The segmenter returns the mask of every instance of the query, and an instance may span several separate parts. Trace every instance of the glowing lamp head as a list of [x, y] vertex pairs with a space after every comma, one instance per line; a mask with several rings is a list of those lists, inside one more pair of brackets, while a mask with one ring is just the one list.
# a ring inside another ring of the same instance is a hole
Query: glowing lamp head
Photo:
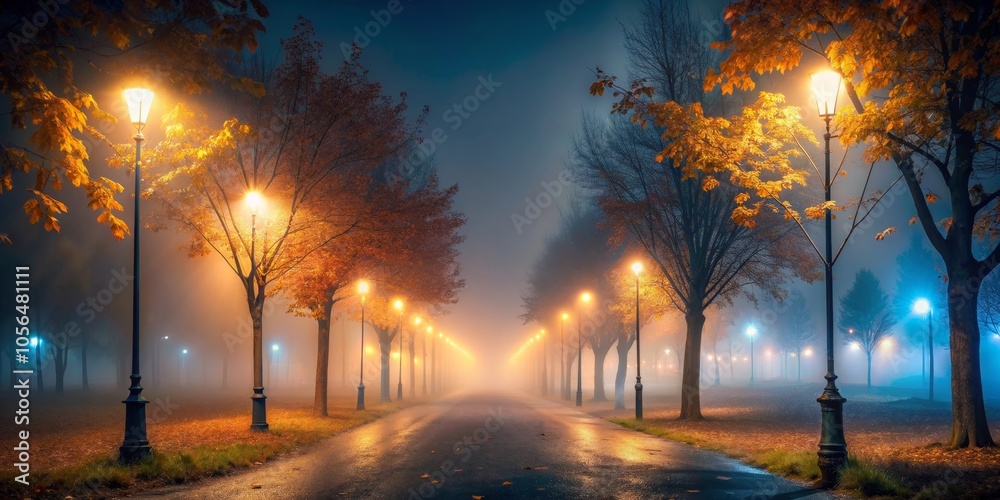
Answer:
[[272, 351], [278, 351], [280, 348], [278, 344], [273, 344], [272, 347]]
[[813, 354], [813, 350], [810, 348], [808, 348], [804, 350], [803, 355], [807, 356], [811, 356]]
[[439, 338], [443, 338], [444, 337], [443, 333], [439, 332]]
[[370, 290], [370, 286], [368, 282], [364, 281], [360, 281], [358, 284], [358, 293], [363, 296], [367, 295], [368, 294]]
[[169, 338], [169, 336], [163, 336], [163, 338], [162, 336], [163, 340], [168, 340]]
[[751, 337], [753, 337], [757, 335], [758, 334], [758, 330], [755, 326], [751, 325], [746, 328], [746, 334]]
[[262, 204], [263, 199], [260, 193], [256, 191], [251, 191], [247, 193], [245, 200], [252, 215], [257, 215]]
[[123, 91], [131, 122], [136, 129], [140, 130], [146, 125], [151, 104], [153, 97], [153, 91], [142, 88], [130, 88]]
[[836, 114], [837, 102], [841, 88], [842, 78], [840, 74], [831, 70], [826, 70], [815, 73], [811, 75], [812, 85], [812, 91], [816, 100], [818, 113], [823, 117], [828, 117]]
[[856, 351], [860, 349], [861, 347], [860, 343], [856, 342], [852, 342], [850, 345], [852, 350]]
[[564, 320], [568, 319], [568, 317], [569, 317], [567, 313], [562, 313], [561, 318]]
[[188, 352], [188, 350], [187, 349], [183, 349], [182, 352], [182, 354], [187, 354]]
[[427, 329], [427, 333], [431, 333], [433, 332], [433, 328], [432, 326], [428, 326]]
[[30, 345], [33, 347], [37, 346], [39, 343], [39, 339], [36, 337], [32, 337], [30, 340]]
[[637, 275], [639, 275], [643, 270], [643, 264], [640, 262], [636, 262], [632, 264], [631, 268], [633, 272]]
[[913, 306], [913, 310], [916, 314], [920, 314], [924, 315], [929, 313], [931, 310], [931, 305], [928, 299], [924, 298], [920, 298], [914, 302]]
[[415, 316], [414, 323], [417, 325], [419, 325], [421, 322], [422, 321], [420, 317], [418, 315], [416, 318]]
[[580, 300], [584, 303], [588, 303], [592, 300], [592, 295], [588, 292], [583, 292], [581, 295]]

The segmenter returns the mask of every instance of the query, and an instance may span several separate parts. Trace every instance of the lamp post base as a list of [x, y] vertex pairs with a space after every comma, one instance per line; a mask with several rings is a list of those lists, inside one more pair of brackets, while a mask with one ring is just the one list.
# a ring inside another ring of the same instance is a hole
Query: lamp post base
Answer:
[[133, 464], [141, 461], [151, 456], [152, 449], [147, 440], [146, 425], [146, 405], [150, 402], [141, 395], [140, 377], [137, 373], [130, 376], [132, 382], [129, 396], [121, 402], [126, 405], [125, 428], [123, 443], [119, 450], [119, 464]]
[[635, 385], [636, 394], [635, 411], [635, 415], [636, 420], [643, 420], [643, 406], [642, 393], [643, 387], [641, 383], [641, 378], [637, 376], [637, 382]]
[[260, 432], [268, 432], [269, 426], [266, 420], [266, 397], [264, 394], [264, 387], [260, 386], [252, 388], [254, 393], [251, 398], [252, 402], [252, 422], [250, 426], [251, 431]]
[[397, 389], [397, 400], [402, 400], [403, 394], [403, 385], [399, 382]]
[[833, 488], [837, 485], [842, 467], [846, 464], [848, 456], [843, 424], [843, 405], [847, 400], [841, 396], [834, 382], [836, 375], [827, 374], [828, 384], [823, 393], [817, 400], [821, 406], [821, 432], [818, 455], [818, 465], [822, 475], [816, 485], [825, 488]]
[[358, 386], [357, 404], [356, 409], [359, 410], [365, 410], [365, 399], [364, 392], [365, 388], [363, 384]]

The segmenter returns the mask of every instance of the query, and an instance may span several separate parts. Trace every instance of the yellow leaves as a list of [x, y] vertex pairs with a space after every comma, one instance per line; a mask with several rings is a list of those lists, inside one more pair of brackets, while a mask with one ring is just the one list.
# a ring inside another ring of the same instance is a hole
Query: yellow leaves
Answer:
[[875, 239], [879, 241], [884, 240], [888, 236], [897, 231], [898, 231], [898, 228], [894, 226], [890, 226], [884, 230], [879, 232], [875, 235]]
[[716, 188], [720, 185], [719, 181], [716, 178], [709, 175], [710, 176], [706, 176], [702, 179], [701, 186], [702, 191], [710, 191]]
[[821, 219], [825, 218], [827, 211], [833, 211], [837, 210], [837, 205], [835, 201], [831, 201], [825, 202], [812, 206], [808, 207], [803, 211], [808, 219]]

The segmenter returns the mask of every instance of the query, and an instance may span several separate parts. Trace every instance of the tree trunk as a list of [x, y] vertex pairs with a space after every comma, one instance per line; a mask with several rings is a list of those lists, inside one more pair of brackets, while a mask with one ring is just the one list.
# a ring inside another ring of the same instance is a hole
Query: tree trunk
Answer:
[[68, 347], [64, 346], [60, 347], [56, 347], [56, 364], [55, 368], [56, 384], [56, 392], [61, 395], [64, 391], [65, 370], [68, 364]]
[[702, 309], [685, 314], [687, 327], [684, 358], [684, 364], [682, 370], [681, 406], [680, 419], [685, 420], [699, 420], [703, 419], [700, 409], [700, 366], [701, 358], [700, 353], [702, 336], [705, 319]]
[[952, 431], [949, 443], [950, 448], [982, 447], [995, 445], [988, 427], [984, 403], [980, 362], [980, 332], [978, 322], [978, 310], [979, 280], [967, 271], [967, 266], [948, 265], [948, 305], [950, 325], [950, 349], [952, 369]]
[[577, 354], [570, 349], [567, 353], [566, 361], [564, 370], [565, 386], [564, 398], [571, 401], [572, 397], [573, 366], [577, 359]]
[[223, 354], [222, 359], [222, 389], [228, 389], [228, 352]]
[[317, 319], [317, 358], [315, 379], [313, 415], [319, 417], [328, 417], [328, 383], [330, 336], [330, 315], [332, 311], [333, 302], [331, 297], [324, 304], [323, 316]]
[[604, 380], [604, 367], [606, 356], [609, 351], [611, 346], [593, 348], [594, 356], [594, 395], [592, 401], [599, 402], [608, 401], [605, 393]]
[[391, 402], [390, 391], [390, 369], [391, 349], [392, 341], [395, 335], [391, 335], [391, 329], [382, 328], [378, 326], [374, 326], [379, 341], [380, 349], [380, 401], [387, 402]]
[[88, 391], [89, 389], [88, 367], [87, 360], [88, 342], [86, 337], [81, 337], [81, 382], [83, 391]]
[[632, 343], [625, 340], [625, 336], [619, 336], [616, 348], [618, 356], [618, 364], [615, 381], [615, 409], [625, 409], [625, 383], [627, 375], [627, 365], [629, 353]]
[[870, 352], [866, 355], [867, 361], [867, 388], [870, 393], [871, 387], [871, 362], [872, 356]]
[[713, 343], [713, 358], [715, 369], [715, 378], [714, 385], [718, 386], [721, 385], [720, 377], [720, 373], [719, 360], [715, 343]]

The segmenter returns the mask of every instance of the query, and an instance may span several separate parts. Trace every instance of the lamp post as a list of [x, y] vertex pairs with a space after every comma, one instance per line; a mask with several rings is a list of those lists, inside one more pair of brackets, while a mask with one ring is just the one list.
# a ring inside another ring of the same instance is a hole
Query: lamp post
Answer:
[[[583, 393], [582, 392], [582, 309], [578, 307], [578, 376], [576, 398], [576, 406], [582, 406]], [[589, 303], [591, 296], [588, 292], [581, 293], [580, 302], [583, 304]]]
[[[259, 335], [254, 335], [253, 342], [253, 393], [251, 397], [252, 403], [252, 421], [250, 427], [252, 431], [266, 432], [269, 428], [266, 418], [266, 397], [264, 393], [263, 368], [263, 339]], [[257, 265], [255, 253], [256, 231], [256, 217], [262, 201], [260, 193], [253, 191], [249, 191], [245, 199], [251, 214], [251, 232], [250, 269], [248, 280], [251, 292], [255, 295], [261, 292], [256, 288], [257, 270]], [[253, 296], [253, 302], [257, 303], [257, 297]]]
[[400, 338], [399, 345], [398, 381], [397, 394], [397, 400], [401, 400], [403, 392], [402, 377], [403, 342], [403, 323], [402, 319], [403, 311], [403, 304], [402, 300], [396, 300], [394, 304], [395, 309], [399, 312], [399, 334]]
[[274, 365], [278, 363], [277, 362], [278, 355], [280, 348], [278, 344], [273, 344], [271, 347], [272, 352], [271, 361], [268, 371], [268, 383], [270, 386], [271, 380], [271, 374], [275, 369]]
[[542, 340], [543, 347], [542, 354], [542, 387], [544, 397], [549, 395], [548, 375], [547, 372], [548, 356], [547, 352], [548, 338], [544, 329], [541, 329], [541, 335], [545, 337]]
[[437, 338], [431, 335], [432, 359], [433, 363], [431, 367], [431, 393], [438, 393], [438, 378], [437, 374], [438, 370], [437, 366], [439, 361], [438, 356], [436, 353]]
[[[840, 469], [847, 460], [847, 447], [843, 426], [843, 405], [847, 400], [841, 396], [836, 384], [834, 349], [833, 286], [832, 217], [831, 210], [827, 209], [825, 213], [825, 288], [826, 312], [827, 382], [822, 394], [817, 400], [821, 407], [822, 421], [818, 455], [818, 463], [822, 476], [819, 483], [824, 487], [829, 488], [836, 486]], [[841, 74], [828, 70], [811, 75], [812, 89], [816, 100], [818, 113], [825, 123], [824, 146], [825, 167], [824, 174], [824, 200], [830, 203], [832, 182], [831, 177], [830, 140], [834, 137], [831, 133], [830, 124], [836, 112], [841, 85]]]
[[750, 339], [751, 346], [750, 347], [750, 378], [749, 383], [753, 385], [755, 377], [754, 364], [754, 337], [758, 334], [758, 330], [755, 326], [751, 325], [747, 327], [746, 332], [747, 335]]
[[928, 348], [929, 384], [929, 401], [934, 401], [934, 369], [933, 346], [933, 309], [929, 300], [924, 298], [920, 298], [914, 304], [913, 309], [916, 314], [926, 314], [928, 322]]
[[141, 88], [131, 88], [123, 91], [132, 125], [137, 131], [133, 137], [136, 145], [135, 163], [134, 196], [135, 203], [133, 227], [135, 232], [133, 243], [133, 262], [134, 274], [132, 314], [132, 357], [129, 394], [122, 402], [126, 405], [124, 439], [119, 451], [119, 463], [134, 463], [151, 456], [151, 448], [147, 439], [145, 405], [150, 402], [142, 395], [140, 368], [140, 334], [139, 330], [140, 308], [140, 211], [141, 145], [144, 139], [142, 130], [146, 124], [154, 92]]
[[643, 387], [641, 381], [640, 364], [640, 322], [639, 299], [639, 276], [643, 268], [642, 262], [636, 262], [632, 265], [632, 269], [635, 275], [635, 305], [636, 315], [635, 319], [636, 339], [636, 380], [635, 389], [636, 393], [635, 414], [637, 420], [642, 420], [643, 416], [643, 412], [642, 391]]
[[30, 341], [30, 345], [35, 348], [36, 370], [39, 388], [40, 392], [44, 389], [42, 369], [42, 363], [41, 359], [40, 350], [42, 342], [42, 339], [38, 337], [32, 337]]
[[433, 330], [432, 326], [428, 325], [426, 329], [427, 336], [425, 335], [422, 344], [422, 356], [423, 362], [422, 366], [423, 378], [423, 384], [422, 391], [424, 396], [426, 396], [428, 392], [427, 387], [427, 370], [428, 360], [426, 352], [427, 337], [431, 335]]
[[569, 389], [567, 385], [567, 380], [565, 368], [565, 340], [564, 336], [565, 322], [568, 317], [567, 313], [561, 313], [560, 330], [560, 342], [561, 346], [560, 363], [560, 393], [566, 400], [570, 400]]
[[356, 410], [365, 410], [364, 390], [365, 388], [363, 383], [364, 365], [364, 315], [365, 317], [364, 309], [366, 296], [369, 291], [369, 284], [362, 280], [358, 285], [358, 292], [361, 296], [361, 351], [360, 372]]

